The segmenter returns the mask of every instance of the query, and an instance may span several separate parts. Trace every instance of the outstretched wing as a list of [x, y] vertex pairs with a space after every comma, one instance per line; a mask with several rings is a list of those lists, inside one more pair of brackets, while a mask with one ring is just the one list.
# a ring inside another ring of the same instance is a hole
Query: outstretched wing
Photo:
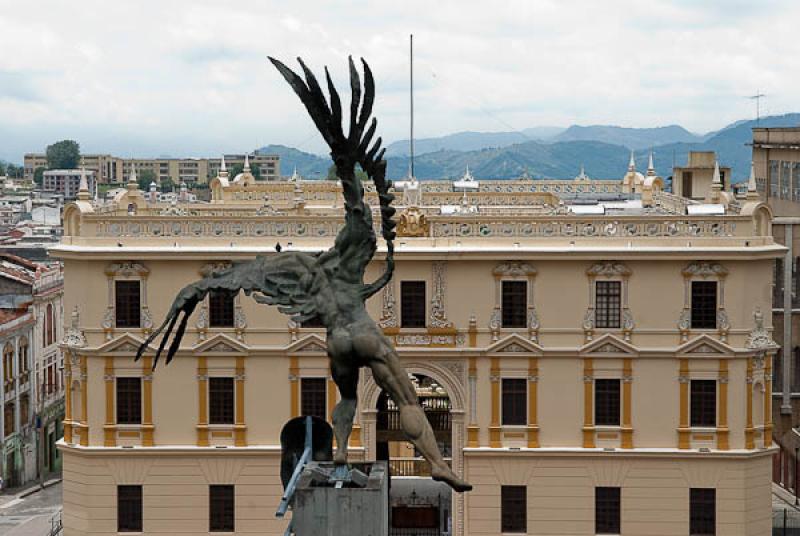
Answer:
[[140, 359], [147, 348], [159, 335], [163, 335], [154, 359], [154, 369], [177, 323], [177, 327], [167, 352], [166, 363], [170, 362], [180, 346], [189, 318], [199, 303], [212, 291], [244, 292], [260, 303], [276, 305], [281, 312], [293, 315], [296, 321], [301, 322], [317, 316], [313, 296], [321, 269], [316, 256], [297, 252], [288, 252], [269, 257], [259, 256], [253, 261], [234, 264], [185, 287], [178, 293], [164, 321], [138, 348], [136, 359]]

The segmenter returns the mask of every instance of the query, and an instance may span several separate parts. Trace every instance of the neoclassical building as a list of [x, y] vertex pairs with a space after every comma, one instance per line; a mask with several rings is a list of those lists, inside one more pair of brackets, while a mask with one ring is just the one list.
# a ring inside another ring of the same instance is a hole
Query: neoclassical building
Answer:
[[[653, 170], [639, 174], [632, 163], [623, 180], [517, 180], [398, 182], [397, 268], [392, 283], [367, 303], [371, 313], [394, 342], [442, 448], [455, 471], [474, 484], [474, 491], [458, 496], [426, 479], [426, 465], [399, 433], [397, 411], [366, 371], [362, 371], [356, 422], [349, 449], [353, 460], [388, 460], [392, 474], [392, 530], [398, 534], [425, 527], [432, 534], [668, 534], [769, 535], [770, 529], [772, 332], [770, 311], [772, 265], [784, 249], [772, 240], [770, 209], [759, 201], [754, 183], [740, 199], [723, 189], [718, 170], [705, 199], [690, 200], [667, 193]], [[50, 252], [65, 262], [65, 309], [74, 313], [64, 338], [67, 389], [64, 440], [64, 531], [68, 535], [127, 532], [204, 534], [214, 532], [283, 534], [287, 523], [272, 516], [281, 494], [279, 433], [287, 419], [308, 414], [329, 418], [337, 397], [324, 347], [325, 332], [312, 321], [301, 325], [244, 295], [211, 294], [194, 314], [174, 362], [152, 369], [153, 347], [136, 363], [134, 351], [166, 313], [178, 289], [223, 265], [285, 250], [318, 251], [329, 248], [342, 222], [342, 199], [336, 182], [228, 180], [223, 170], [211, 183], [212, 203], [155, 204], [133, 183], [110, 204], [93, 204], [86, 190], [66, 209], [64, 241]], [[367, 279], [382, 272], [380, 248]]]

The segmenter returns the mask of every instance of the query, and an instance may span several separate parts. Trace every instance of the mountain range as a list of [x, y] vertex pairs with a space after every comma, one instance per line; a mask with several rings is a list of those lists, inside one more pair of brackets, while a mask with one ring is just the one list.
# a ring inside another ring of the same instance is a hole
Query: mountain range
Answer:
[[[635, 150], [637, 169], [646, 170], [649, 149], [653, 151], [655, 169], [661, 176], [670, 177], [674, 165], [685, 165], [690, 151], [715, 151], [721, 163], [733, 168], [733, 181], [745, 180], [749, 176], [751, 149], [747, 144], [752, 140], [751, 128], [756, 127], [800, 126], [800, 113], [760, 118], [759, 122], [748, 120], [737, 121], [717, 131], [702, 135], [693, 133], [677, 125], [653, 128], [628, 128], [612, 126], [572, 126], [566, 129], [554, 127], [541, 127], [519, 132], [499, 132], [491, 133], [465, 132], [415, 141], [415, 175], [420, 179], [443, 179], [460, 177], [468, 165], [475, 178], [513, 179], [527, 172], [533, 178], [569, 178], [577, 175], [582, 164], [588, 176], [598, 178], [621, 178], [626, 171], [631, 149]], [[330, 165], [330, 159], [279, 145], [270, 145], [262, 148], [258, 152], [280, 155], [283, 175], [289, 175], [294, 168], [307, 179], [324, 178]], [[407, 142], [401, 140], [387, 146], [387, 175], [393, 179], [404, 178], [408, 172]]]

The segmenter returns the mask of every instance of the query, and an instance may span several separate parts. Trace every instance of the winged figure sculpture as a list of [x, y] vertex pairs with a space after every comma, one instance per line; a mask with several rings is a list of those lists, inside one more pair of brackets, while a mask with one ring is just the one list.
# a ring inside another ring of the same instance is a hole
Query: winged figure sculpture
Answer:
[[[305, 79], [274, 58], [269, 58], [299, 97], [328, 146], [342, 186], [345, 203], [345, 223], [329, 250], [318, 253], [285, 251], [234, 264], [184, 288], [177, 295], [162, 325], [151, 334], [138, 350], [138, 360], [157, 337], [162, 336], [154, 361], [154, 368], [166, 347], [166, 363], [170, 362], [179, 348], [189, 317], [210, 291], [243, 292], [263, 304], [273, 305], [299, 323], [317, 318], [327, 330], [327, 352], [331, 362], [332, 375], [342, 397], [333, 412], [333, 424], [337, 445], [334, 461], [341, 464], [347, 463], [347, 447], [357, 406], [357, 387], [360, 367], [369, 367], [378, 386], [386, 391], [399, 408], [401, 426], [407, 437], [430, 464], [433, 479], [445, 482], [458, 492], [469, 491], [472, 487], [450, 469], [442, 456], [429, 423], [418, 401], [415, 390], [390, 341], [367, 313], [365, 301], [384, 287], [391, 279], [394, 267], [395, 210], [392, 206], [391, 182], [385, 178], [386, 164], [380, 138], [374, 139], [378, 121], [371, 117], [375, 94], [375, 84], [370, 68], [363, 60], [363, 85], [353, 60], [349, 60], [351, 95], [348, 133], [344, 132], [341, 100], [326, 67], [325, 80], [329, 95], [327, 99], [316, 77], [298, 57]], [[365, 172], [376, 188], [380, 205], [382, 235], [387, 245], [386, 267], [382, 275], [369, 284], [364, 281], [365, 270], [377, 248], [371, 207], [364, 199], [364, 187], [356, 173], [357, 164]]]

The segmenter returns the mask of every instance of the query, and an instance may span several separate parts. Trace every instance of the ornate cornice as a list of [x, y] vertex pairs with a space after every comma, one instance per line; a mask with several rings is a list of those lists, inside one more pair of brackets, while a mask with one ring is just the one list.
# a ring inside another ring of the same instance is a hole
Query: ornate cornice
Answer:
[[698, 276], [704, 278], [716, 276], [716, 277], [723, 278], [728, 275], [728, 270], [721, 264], [716, 262], [700, 261], [696, 261], [688, 264], [682, 271], [683, 276], [687, 278]]

